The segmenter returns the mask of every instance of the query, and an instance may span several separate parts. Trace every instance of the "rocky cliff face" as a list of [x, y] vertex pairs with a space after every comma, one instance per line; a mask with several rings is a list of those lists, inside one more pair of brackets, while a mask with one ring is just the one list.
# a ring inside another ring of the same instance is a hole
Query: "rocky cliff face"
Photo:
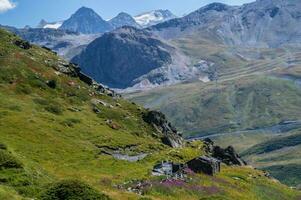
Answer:
[[73, 59], [73, 62], [77, 63], [83, 66], [83, 71], [102, 83], [114, 88], [121, 88], [121, 89], [141, 84], [152, 85], [175, 81], [183, 77], [178, 74], [181, 74], [184, 70], [178, 68], [187, 68], [186, 59], [184, 56], [180, 55], [174, 47], [160, 40], [147, 31], [141, 30], [131, 27], [124, 27], [110, 33], [105, 34], [91, 43], [81, 54]]
[[175, 19], [153, 26], [151, 29], [163, 37], [168, 38], [180, 37], [190, 35], [207, 38], [215, 42], [230, 45], [240, 45], [255, 46], [276, 47], [290, 43], [301, 42], [301, 32], [299, 28], [301, 24], [301, 2], [297, 0], [286, 1], [278, 0], [258, 0], [255, 2], [238, 7], [239, 6], [230, 6], [220, 3], [216, 3], [210, 4], [182, 18]]
[[107, 22], [104, 20], [96, 13], [91, 9], [90, 8], [82, 7], [68, 19], [64, 22], [60, 28], [60, 29], [73, 31], [76, 32], [87, 34], [103, 33], [112, 30], [112, 26]]

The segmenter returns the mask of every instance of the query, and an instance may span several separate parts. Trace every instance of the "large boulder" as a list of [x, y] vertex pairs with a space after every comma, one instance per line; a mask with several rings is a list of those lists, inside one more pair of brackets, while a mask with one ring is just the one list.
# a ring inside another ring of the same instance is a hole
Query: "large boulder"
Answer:
[[143, 117], [144, 121], [152, 125], [157, 131], [162, 133], [163, 134], [162, 139], [161, 137], [163, 143], [174, 148], [178, 148], [183, 146], [184, 142], [184, 140], [181, 135], [177, 132], [176, 128], [171, 125], [167, 120], [165, 115], [163, 113], [156, 111], [150, 111], [146, 113], [144, 113]]

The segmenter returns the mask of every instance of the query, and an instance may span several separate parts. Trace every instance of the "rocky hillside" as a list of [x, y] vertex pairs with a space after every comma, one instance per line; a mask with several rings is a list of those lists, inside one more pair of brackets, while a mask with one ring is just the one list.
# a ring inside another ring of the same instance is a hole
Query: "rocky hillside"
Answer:
[[174, 47], [169, 44], [162, 41], [149, 32], [131, 27], [124, 27], [115, 31], [105, 34], [91, 43], [79, 56], [75, 57], [72, 61], [83, 66], [83, 71], [94, 78], [98, 81], [113, 88], [143, 87], [141, 88], [152, 87], [152, 85], [167, 84], [176, 82], [184, 79], [188, 77], [193, 77], [198, 75], [198, 71], [199, 70], [187, 67], [190, 61]]
[[[149, 111], [125, 100], [111, 90], [96, 83], [90, 78], [81, 72], [79, 67], [65, 61], [58, 57], [51, 51], [34, 46], [3, 30], [0, 30], [0, 93], [1, 99], [0, 110], [1, 126], [0, 143], [0, 198], [12, 200], [17, 199], [40, 199], [45, 200], [78, 198], [103, 200], [112, 199], [197, 199], [201, 197], [207, 199], [262, 199], [289, 200], [298, 198], [300, 194], [270, 178], [266, 173], [245, 166], [235, 165], [239, 158], [231, 147], [224, 149], [214, 146], [210, 143], [197, 142], [185, 143], [176, 129], [168, 122], [163, 114], [155, 111]], [[170, 167], [171, 171], [160, 168], [160, 165]]]
[[290, 44], [300, 43], [301, 40], [299, 27], [301, 22], [300, 17], [301, 2], [297, 0], [288, 1], [276, 0], [258, 0], [255, 2], [239, 6], [230, 6], [220, 3], [212, 3], [182, 18], [175, 19], [153, 26], [151, 29], [163, 37], [168, 39], [177, 37], [190, 36], [206, 38], [215, 43], [231, 45], [274, 47]]
[[68, 19], [63, 22], [59, 29], [72, 31], [81, 33], [86, 34], [90, 34], [103, 33], [112, 30], [113, 27], [106, 21], [101, 18], [95, 11], [89, 8], [83, 7], [78, 10]]

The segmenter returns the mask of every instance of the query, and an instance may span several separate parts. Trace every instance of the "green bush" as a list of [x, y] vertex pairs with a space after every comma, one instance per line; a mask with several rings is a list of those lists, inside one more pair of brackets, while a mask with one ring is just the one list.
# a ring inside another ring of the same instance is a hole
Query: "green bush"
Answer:
[[61, 123], [64, 125], [69, 126], [67, 127], [72, 127], [76, 124], [81, 123], [81, 120], [79, 119], [70, 118], [65, 120]]
[[7, 146], [4, 144], [0, 143], [0, 149], [5, 150], [7, 149]]
[[22, 164], [10, 153], [5, 150], [0, 150], [0, 169], [18, 168], [22, 168]]
[[25, 84], [18, 84], [16, 88], [16, 92], [20, 94], [27, 94], [27, 95], [32, 93], [32, 91], [31, 87]]
[[57, 84], [56, 80], [49, 80], [51, 81], [47, 81], [48, 88], [49, 86], [50, 88], [55, 89], [57, 86]]
[[52, 104], [52, 105], [47, 106], [45, 109], [49, 112], [53, 114], [59, 115], [63, 113], [63, 110], [61, 106], [60, 105], [56, 105]]
[[47, 189], [40, 195], [40, 199], [43, 200], [110, 200], [110, 198], [109, 197], [105, 195], [100, 193], [88, 185], [77, 180], [65, 180], [54, 184]]

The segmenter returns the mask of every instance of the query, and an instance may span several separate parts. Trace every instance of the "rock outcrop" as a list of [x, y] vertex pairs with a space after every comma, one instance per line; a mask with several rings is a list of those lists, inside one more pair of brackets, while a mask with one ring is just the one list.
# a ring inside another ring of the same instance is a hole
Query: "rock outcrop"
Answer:
[[163, 113], [156, 111], [150, 111], [146, 113], [143, 116], [144, 121], [150, 124], [158, 131], [162, 133], [162, 138], [161, 138], [163, 143], [170, 146], [174, 148], [178, 148], [183, 146], [184, 144], [184, 140], [181, 135], [177, 132], [176, 128], [171, 125], [167, 120], [165, 115]]
[[213, 149], [212, 156], [217, 159], [222, 161], [224, 163], [228, 165], [235, 165], [242, 166], [247, 164], [236, 152], [234, 148], [231, 146], [228, 147], [224, 149], [218, 146], [215, 146]]
[[204, 141], [205, 146], [204, 147], [205, 152], [209, 155], [215, 158], [228, 165], [234, 165], [243, 166], [248, 164], [236, 153], [235, 149], [231, 146], [228, 147], [224, 149], [219, 146], [215, 146], [213, 141], [211, 139], [207, 138]]
[[22, 40], [16, 40], [14, 44], [19, 47], [26, 50], [30, 49], [32, 47], [30, 43], [26, 41]]

